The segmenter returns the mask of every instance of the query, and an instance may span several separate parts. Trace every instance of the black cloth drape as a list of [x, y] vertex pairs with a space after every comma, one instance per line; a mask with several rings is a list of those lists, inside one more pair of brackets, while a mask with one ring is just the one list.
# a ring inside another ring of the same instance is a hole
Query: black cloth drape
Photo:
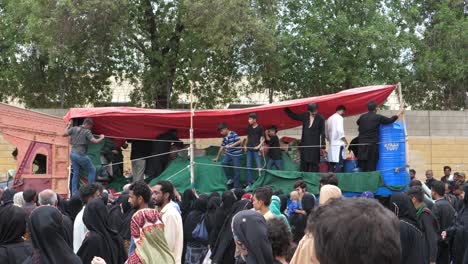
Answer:
[[182, 142], [179, 140], [175, 131], [170, 131], [160, 135], [155, 139], [160, 141], [155, 141], [149, 142], [151, 149], [150, 156], [161, 154], [163, 154], [158, 156], [147, 158], [145, 173], [148, 177], [148, 179], [153, 179], [157, 177], [165, 170], [168, 165], [170, 156], [169, 154], [164, 154], [170, 152], [172, 144], [177, 144], [181, 145]]

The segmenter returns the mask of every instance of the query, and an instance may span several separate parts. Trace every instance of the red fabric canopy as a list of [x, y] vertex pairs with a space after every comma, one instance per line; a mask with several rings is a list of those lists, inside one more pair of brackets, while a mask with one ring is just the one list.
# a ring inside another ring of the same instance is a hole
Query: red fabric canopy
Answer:
[[[333, 94], [280, 102], [266, 105], [241, 109], [201, 110], [194, 113], [194, 138], [212, 138], [220, 136], [217, 130], [218, 124], [225, 121], [231, 130], [235, 131], [240, 135], [246, 135], [246, 129], [248, 125], [248, 113], [256, 112], [259, 124], [267, 128], [272, 125], [277, 126], [279, 130], [289, 129], [301, 125], [300, 123], [291, 119], [283, 112], [287, 106], [293, 111], [298, 113], [307, 111], [307, 104], [313, 102], [318, 104], [318, 111], [326, 118], [332, 115], [338, 105], [344, 105], [347, 109], [346, 115], [349, 116], [367, 112], [366, 102], [372, 100], [381, 105], [398, 85], [380, 85], [349, 89]], [[188, 138], [190, 125], [190, 111], [182, 111], [151, 109], [146, 109], [131, 107], [101, 107], [99, 108], [72, 108], [63, 119], [68, 122], [72, 118], [92, 118], [94, 122], [94, 133], [101, 134], [111, 137], [138, 138], [154, 139], [154, 138], [170, 129], [177, 129], [180, 138]]]

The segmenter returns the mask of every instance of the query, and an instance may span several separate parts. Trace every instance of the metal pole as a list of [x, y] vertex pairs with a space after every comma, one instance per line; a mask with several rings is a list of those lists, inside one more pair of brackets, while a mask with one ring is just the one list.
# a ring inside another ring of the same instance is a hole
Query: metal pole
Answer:
[[193, 125], [193, 117], [194, 113], [193, 108], [193, 87], [191, 81], [190, 84], [190, 129], [189, 134], [190, 132], [190, 173], [191, 187], [194, 191], [195, 190], [195, 186], [194, 177], [195, 173], [194, 172], [194, 144]]
[[[409, 149], [408, 138], [408, 134], [407, 130], [405, 114], [403, 112], [402, 116], [402, 120], [404, 125], [405, 143], [406, 162], [408, 166], [409, 160]], [[401, 83], [398, 83], [398, 87], [399, 99], [400, 108], [404, 108], [404, 104], [401, 86]]]

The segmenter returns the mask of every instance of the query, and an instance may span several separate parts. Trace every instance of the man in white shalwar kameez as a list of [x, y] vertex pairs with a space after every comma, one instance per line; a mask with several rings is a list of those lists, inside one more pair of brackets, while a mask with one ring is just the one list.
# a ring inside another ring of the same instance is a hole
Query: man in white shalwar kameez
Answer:
[[336, 113], [331, 116], [326, 122], [326, 136], [329, 143], [328, 159], [329, 165], [329, 171], [332, 172], [338, 173], [343, 171], [345, 154], [345, 149], [349, 146], [345, 136], [344, 129], [344, 120], [343, 115], [345, 114], [346, 108], [341, 105], [336, 108]]

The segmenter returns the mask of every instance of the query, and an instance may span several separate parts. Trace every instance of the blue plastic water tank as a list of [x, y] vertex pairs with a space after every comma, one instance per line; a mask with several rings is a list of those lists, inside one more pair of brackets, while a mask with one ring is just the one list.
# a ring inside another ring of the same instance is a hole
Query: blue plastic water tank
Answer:
[[383, 125], [380, 128], [379, 161], [376, 167], [381, 173], [385, 187], [379, 188], [376, 194], [384, 196], [391, 195], [394, 191], [392, 187], [396, 187], [405, 186], [409, 184], [408, 178], [405, 167], [406, 167], [406, 150], [404, 126], [401, 122], [396, 122], [391, 124]]

